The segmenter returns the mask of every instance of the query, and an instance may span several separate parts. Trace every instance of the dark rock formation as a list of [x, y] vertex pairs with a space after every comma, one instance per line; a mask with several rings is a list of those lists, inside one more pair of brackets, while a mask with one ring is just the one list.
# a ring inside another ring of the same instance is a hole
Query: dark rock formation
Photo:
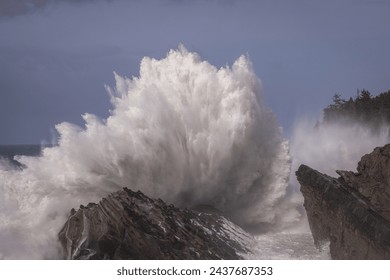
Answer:
[[305, 201], [304, 203], [313, 237], [317, 246], [321, 246], [326, 241], [330, 241], [330, 251], [332, 259], [390, 259], [390, 144], [376, 149], [370, 154], [363, 156], [358, 165], [356, 173], [348, 171], [336, 171], [340, 175], [338, 179], [325, 175], [302, 164], [296, 173]]
[[123, 191], [116, 192], [101, 200], [98, 204], [90, 203], [86, 207], [80, 206], [79, 210], [72, 210], [68, 219], [58, 236], [64, 249], [64, 256], [69, 259], [241, 259], [240, 254], [248, 253], [247, 244], [252, 241], [252, 237], [240, 228], [216, 212], [206, 207], [201, 207], [203, 212], [193, 210], [179, 209], [160, 200], [151, 199], [140, 192], [134, 192], [124, 187]]

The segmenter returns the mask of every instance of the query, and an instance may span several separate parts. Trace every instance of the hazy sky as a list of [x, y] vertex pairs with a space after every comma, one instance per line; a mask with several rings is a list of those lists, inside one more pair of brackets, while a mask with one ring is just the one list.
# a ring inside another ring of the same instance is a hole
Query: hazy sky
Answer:
[[260, 0], [256, 1], [214, 0], [162, 0], [158, 1], [124, 0], [0, 0], [0, 144], [39, 143], [43, 140], [50, 140], [51, 131], [56, 123], [64, 121], [82, 124], [81, 113], [89, 112], [105, 118], [110, 108], [109, 99], [103, 84], [114, 86], [113, 71], [125, 76], [138, 75], [139, 63], [143, 56], [164, 57], [168, 51], [182, 43], [191, 51], [199, 53], [202, 58], [218, 66], [230, 65], [240, 54], [248, 54], [263, 85], [265, 102], [274, 111], [283, 127], [288, 132], [297, 118], [304, 116], [320, 117], [322, 108], [329, 104], [334, 93], [342, 93], [343, 97], [355, 96], [357, 88], [366, 88], [374, 94], [390, 90], [390, 0], [332, 0], [328, 1], [304, 0]]

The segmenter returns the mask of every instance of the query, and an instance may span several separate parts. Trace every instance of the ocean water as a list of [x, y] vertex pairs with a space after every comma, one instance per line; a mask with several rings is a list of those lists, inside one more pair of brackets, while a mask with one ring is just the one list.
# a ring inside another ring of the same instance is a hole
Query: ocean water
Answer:
[[[326, 259], [330, 259], [328, 248], [317, 249], [315, 246], [310, 232], [305, 232], [293, 233], [282, 233], [264, 234], [255, 236], [255, 243], [250, 245], [253, 251], [251, 254], [243, 256], [247, 259]], [[41, 155], [43, 149], [51, 146], [33, 145], [0, 145], [0, 159], [3, 165], [7, 162], [10, 169], [20, 170], [26, 167], [22, 163], [16, 160], [22, 156], [37, 157]]]
[[[316, 248], [310, 232], [299, 231], [301, 232], [286, 232], [262, 234], [255, 236], [254, 243], [249, 246], [252, 248], [252, 253], [242, 256], [247, 259], [272, 259], [281, 260], [296, 259], [300, 260], [311, 259], [330, 259], [329, 248], [325, 247], [320, 249]], [[3, 166], [8, 165], [10, 170], [22, 170], [25, 166], [16, 160], [22, 156], [35, 157], [41, 156], [42, 150], [52, 146], [44, 146], [36, 144], [37, 145], [0, 145], [0, 158]], [[0, 251], [0, 256], [2, 255]]]

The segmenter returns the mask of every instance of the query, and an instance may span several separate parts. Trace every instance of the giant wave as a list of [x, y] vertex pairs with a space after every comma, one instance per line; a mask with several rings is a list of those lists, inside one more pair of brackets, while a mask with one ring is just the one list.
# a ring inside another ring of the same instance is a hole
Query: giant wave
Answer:
[[300, 215], [296, 209], [297, 202], [286, 202], [286, 191], [290, 169], [288, 143], [284, 138], [274, 115], [263, 103], [261, 93], [261, 84], [246, 56], [241, 56], [229, 67], [216, 68], [182, 46], [177, 50], [171, 50], [165, 58], [158, 60], [146, 57], [141, 61], [139, 77], [125, 78], [115, 74], [116, 88], [107, 87], [113, 107], [107, 119], [101, 119], [91, 114], [84, 114], [85, 128], [68, 123], [62, 123], [56, 126], [59, 136], [57, 146], [44, 149], [40, 157], [21, 157], [17, 159], [26, 167], [22, 170], [0, 169], [0, 258], [12, 259], [59, 258], [57, 235], [71, 208], [93, 201], [97, 202], [102, 197], [125, 186], [135, 190], [139, 189], [149, 196], [161, 198], [178, 206], [192, 207], [201, 204], [207, 204], [219, 209], [244, 228], [256, 232], [283, 227], [287, 216], [289, 221], [296, 221]]

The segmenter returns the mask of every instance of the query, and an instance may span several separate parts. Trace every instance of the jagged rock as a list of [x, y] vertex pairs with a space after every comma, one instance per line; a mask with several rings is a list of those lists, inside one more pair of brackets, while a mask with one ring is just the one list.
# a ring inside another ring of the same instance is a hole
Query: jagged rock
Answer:
[[313, 237], [317, 246], [321, 246], [326, 241], [330, 241], [330, 254], [333, 259], [390, 259], [390, 145], [377, 148], [370, 154], [363, 156], [357, 167], [357, 173], [346, 171], [336, 171], [341, 176], [336, 179], [321, 173], [302, 164], [296, 173], [305, 202], [304, 203]]
[[69, 218], [58, 235], [64, 251], [64, 256], [68, 259], [240, 259], [242, 254], [248, 253], [247, 245], [252, 241], [252, 237], [243, 230], [222, 216], [218, 212], [206, 207], [207, 211], [201, 212], [193, 210], [181, 209], [165, 204], [161, 199], [155, 200], [150, 198], [139, 191], [135, 192], [125, 188], [121, 191], [116, 192], [101, 200], [98, 204], [90, 203], [85, 207], [81, 205], [79, 210], [72, 209]]

